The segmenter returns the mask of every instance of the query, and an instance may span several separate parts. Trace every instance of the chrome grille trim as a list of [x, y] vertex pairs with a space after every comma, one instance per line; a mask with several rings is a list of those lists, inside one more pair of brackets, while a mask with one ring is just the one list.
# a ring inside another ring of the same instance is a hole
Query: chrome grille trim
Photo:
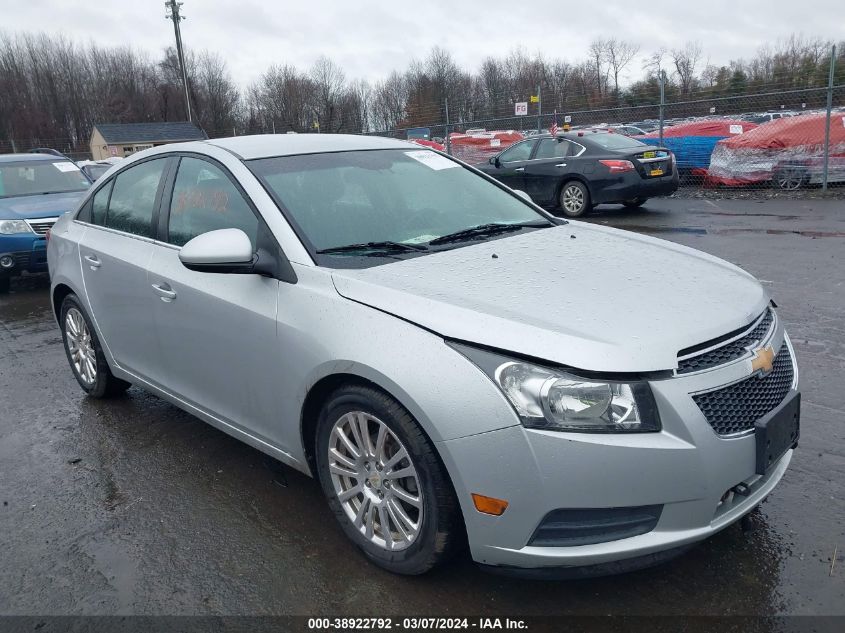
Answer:
[[53, 217], [49, 218], [27, 219], [24, 220], [33, 231], [34, 232], [39, 235], [45, 235], [50, 228], [55, 224], [59, 217]]
[[676, 375], [688, 375], [714, 369], [750, 357], [752, 348], [756, 345], [762, 345], [770, 341], [773, 337], [778, 325], [777, 315], [771, 308], [767, 308], [761, 315], [745, 328], [729, 338], [713, 345], [684, 355], [679, 353], [678, 360], [678, 367], [675, 371]]

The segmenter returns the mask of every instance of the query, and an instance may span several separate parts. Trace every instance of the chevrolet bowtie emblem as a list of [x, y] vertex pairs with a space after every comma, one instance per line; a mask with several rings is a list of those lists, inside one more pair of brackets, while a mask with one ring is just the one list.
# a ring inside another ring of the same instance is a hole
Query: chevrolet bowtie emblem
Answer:
[[769, 374], [773, 368], [773, 362], [775, 355], [773, 348], [770, 346], [754, 350], [751, 361], [752, 367], [752, 373], [760, 372], [764, 375]]

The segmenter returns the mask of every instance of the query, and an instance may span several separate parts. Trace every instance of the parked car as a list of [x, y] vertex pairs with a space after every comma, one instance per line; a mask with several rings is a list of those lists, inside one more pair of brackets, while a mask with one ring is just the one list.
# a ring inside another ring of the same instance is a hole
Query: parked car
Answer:
[[652, 147], [641, 142], [617, 133], [593, 130], [535, 137], [519, 142], [476, 167], [512, 188], [525, 191], [534, 201], [543, 206], [558, 206], [567, 217], [578, 217], [589, 211], [594, 205], [606, 203], [621, 203], [630, 208], [641, 206], [650, 197], [670, 194], [677, 190], [679, 181], [673, 154], [664, 147]]
[[61, 155], [38, 152], [37, 153], [0, 155], [0, 292], [8, 292], [12, 278], [24, 272], [43, 272], [47, 271], [46, 254], [46, 234], [58, 217], [74, 208], [92, 183], [72, 161]]
[[798, 433], [798, 384], [793, 349], [766, 291], [752, 276], [726, 262], [682, 246], [608, 227], [556, 219], [509, 188], [448, 156], [384, 137], [317, 135], [248, 136], [162, 146], [134, 154], [96, 185], [77, 210], [57, 221], [48, 246], [52, 301], [70, 366], [81, 388], [92, 397], [115, 395], [134, 383], [318, 480], [341, 527], [371, 561], [394, 572], [416, 575], [442, 561], [466, 538], [475, 561], [506, 572], [532, 574], [609, 573], [656, 563], [717, 532], [748, 513], [772, 492], [790, 462]]
[[115, 164], [118, 163], [124, 159], [115, 157], [115, 158], [97, 161], [78, 161], [77, 164], [83, 173], [93, 182], [97, 181], [101, 177]]

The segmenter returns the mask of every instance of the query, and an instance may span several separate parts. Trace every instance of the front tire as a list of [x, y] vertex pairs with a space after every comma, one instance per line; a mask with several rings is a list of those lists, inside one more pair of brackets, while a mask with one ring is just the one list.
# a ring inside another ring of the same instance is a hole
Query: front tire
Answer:
[[565, 216], [573, 218], [581, 216], [591, 209], [591, 201], [589, 191], [585, 185], [579, 181], [568, 181], [562, 186], [559, 198], [560, 207]]
[[316, 460], [319, 479], [330, 506], [346, 534], [373, 563], [394, 573], [412, 575], [421, 574], [446, 560], [455, 548], [461, 534], [460, 513], [453, 489], [443, 466], [431, 443], [409, 413], [391, 397], [373, 388], [357, 385], [346, 385], [335, 391], [321, 409], [317, 425]]
[[90, 396], [96, 398], [106, 398], [125, 392], [131, 384], [115, 377], [111, 373], [99, 341], [89, 319], [76, 295], [70, 294], [65, 297], [60, 310], [60, 326], [66, 354], [73, 373], [83, 390]]
[[807, 177], [805, 170], [795, 167], [787, 167], [779, 168], [773, 179], [773, 183], [775, 187], [785, 191], [794, 191], [799, 189], [806, 184]]

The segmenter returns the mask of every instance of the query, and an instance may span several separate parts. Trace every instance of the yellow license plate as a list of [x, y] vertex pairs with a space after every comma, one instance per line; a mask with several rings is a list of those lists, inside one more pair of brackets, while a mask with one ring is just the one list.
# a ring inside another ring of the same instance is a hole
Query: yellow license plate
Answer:
[[664, 171], [661, 169], [654, 169], [650, 171], [650, 176], [660, 176], [664, 174]]
[[647, 159], [654, 158], [656, 157], [656, 152], [654, 151], [647, 151], [646, 153], [645, 151], [643, 157]]

